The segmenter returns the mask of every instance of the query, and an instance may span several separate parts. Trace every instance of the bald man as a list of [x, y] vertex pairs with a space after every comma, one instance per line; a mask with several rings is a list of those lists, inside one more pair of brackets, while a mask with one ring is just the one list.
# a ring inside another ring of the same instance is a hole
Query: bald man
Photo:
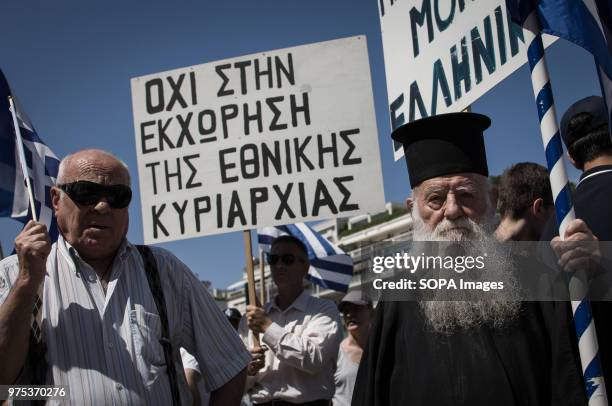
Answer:
[[52, 202], [60, 232], [59, 240], [51, 245], [45, 225], [31, 220], [15, 240], [16, 254], [0, 262], [0, 386], [14, 383], [69, 386], [71, 404], [150, 404], [171, 405], [191, 402], [180, 361], [179, 348], [184, 346], [206, 370], [206, 387], [212, 393], [212, 405], [239, 405], [245, 378], [245, 368], [250, 359], [250, 355], [211, 297], [190, 270], [171, 253], [159, 248], [136, 247], [126, 240], [129, 220], [128, 207], [131, 200], [130, 175], [127, 166], [109, 153], [98, 150], [84, 150], [68, 156], [61, 161], [56, 186], [51, 189]]

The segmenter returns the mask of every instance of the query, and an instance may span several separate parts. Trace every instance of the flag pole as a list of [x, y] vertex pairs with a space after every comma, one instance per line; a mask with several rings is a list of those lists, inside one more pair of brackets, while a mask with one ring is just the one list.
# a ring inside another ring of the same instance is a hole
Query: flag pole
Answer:
[[[547, 160], [550, 181], [554, 199], [556, 215], [559, 226], [559, 235], [562, 239], [569, 223], [576, 218], [571, 199], [570, 188], [563, 158], [563, 151], [545, 56], [540, 27], [537, 15], [537, 11], [533, 11], [526, 20], [523, 26], [523, 31], [531, 74], [531, 79], [539, 117], [541, 134]], [[587, 299], [587, 280], [585, 271], [581, 270], [572, 275], [569, 284], [570, 295], [584, 381], [589, 406], [608, 406], [606, 391], [599, 356], [599, 350], [594, 321], [592, 316], [590, 303]]]
[[29, 172], [26, 163], [22, 137], [21, 134], [20, 129], [16, 115], [16, 111], [12, 96], [9, 96], [8, 98], [10, 110], [12, 114], [12, 117], [16, 136], [17, 146], [18, 153], [22, 170], [25, 180], [26, 186], [28, 193], [30, 205], [32, 213], [32, 217], [34, 221], [38, 221], [35, 208], [35, 203], [33, 195], [32, 188], [30, 182]]
[[[256, 305], [257, 301], [255, 285], [254, 270], [253, 264], [252, 249], [251, 237], [250, 230], [243, 230], [244, 244], [245, 256], [246, 262], [246, 266], [248, 289], [248, 300], [251, 305]], [[254, 348], [260, 347], [259, 338], [257, 334], [253, 333], [253, 344]]]

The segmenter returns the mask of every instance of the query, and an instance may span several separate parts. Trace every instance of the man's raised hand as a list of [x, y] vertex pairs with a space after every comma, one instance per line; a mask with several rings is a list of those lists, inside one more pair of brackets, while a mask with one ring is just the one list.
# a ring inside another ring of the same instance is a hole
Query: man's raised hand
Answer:
[[43, 280], [46, 272], [46, 261], [51, 249], [51, 244], [46, 225], [41, 223], [30, 220], [15, 239], [15, 249], [19, 259], [19, 281], [26, 287], [30, 288], [35, 292], [38, 288]]

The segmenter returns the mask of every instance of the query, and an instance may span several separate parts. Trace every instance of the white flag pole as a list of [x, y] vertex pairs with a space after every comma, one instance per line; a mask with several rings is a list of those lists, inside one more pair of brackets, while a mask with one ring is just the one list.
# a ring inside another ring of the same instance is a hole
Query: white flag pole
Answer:
[[8, 96], [9, 104], [9, 109], [12, 114], [13, 122], [16, 136], [17, 146], [20, 162], [25, 181], [32, 213], [32, 217], [34, 221], [38, 221], [36, 212], [35, 207], [35, 203], [33, 195], [32, 188], [30, 182], [29, 172], [26, 163], [22, 137], [16, 114], [16, 111], [12, 96]]
[[[537, 106], [541, 132], [549, 170], [549, 175], [559, 229], [559, 236], [563, 239], [569, 223], [576, 218], [569, 190], [569, 182], [564, 164], [561, 138], [557, 123], [556, 114], [541, 35], [541, 29], [536, 10], [524, 21], [523, 30], [531, 74], [532, 85]], [[585, 271], [581, 270], [572, 274], [569, 285], [575, 328], [586, 393], [589, 406], [608, 406], [606, 389], [599, 356], [599, 347], [595, 326], [587, 293], [587, 277]]]

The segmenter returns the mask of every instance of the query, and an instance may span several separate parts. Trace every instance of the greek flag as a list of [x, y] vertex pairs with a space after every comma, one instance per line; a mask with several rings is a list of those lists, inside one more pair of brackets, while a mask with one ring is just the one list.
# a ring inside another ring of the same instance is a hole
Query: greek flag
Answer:
[[308, 250], [308, 257], [311, 265], [307, 277], [311, 282], [325, 288], [343, 292], [347, 292], [353, 273], [353, 261], [351, 257], [336, 246], [331, 243], [309, 226], [303, 223], [296, 224], [263, 228], [258, 230], [258, 240], [260, 247], [264, 252], [269, 253], [273, 241], [278, 237], [284, 235], [290, 235], [295, 237], [302, 241]]
[[[12, 117], [9, 108], [8, 97], [12, 96], [14, 101], [16, 101], [3, 74], [0, 69], [0, 174], [0, 217], [11, 217], [25, 224], [32, 218], [23, 172], [20, 163]], [[50, 189], [55, 183], [59, 167], [59, 161], [55, 154], [50, 150], [38, 136], [30, 121], [16, 102], [16, 114], [23, 141], [25, 158], [35, 202], [35, 208], [38, 215], [39, 222], [46, 224], [52, 241], [57, 240], [58, 230], [51, 202]]]
[[596, 63], [603, 95], [607, 105], [610, 124], [612, 122], [612, 4], [609, 0], [506, 0], [508, 11], [515, 22], [522, 25], [527, 18], [532, 12], [536, 11], [543, 32], [552, 35], [560, 37], [579, 45], [593, 55]]

